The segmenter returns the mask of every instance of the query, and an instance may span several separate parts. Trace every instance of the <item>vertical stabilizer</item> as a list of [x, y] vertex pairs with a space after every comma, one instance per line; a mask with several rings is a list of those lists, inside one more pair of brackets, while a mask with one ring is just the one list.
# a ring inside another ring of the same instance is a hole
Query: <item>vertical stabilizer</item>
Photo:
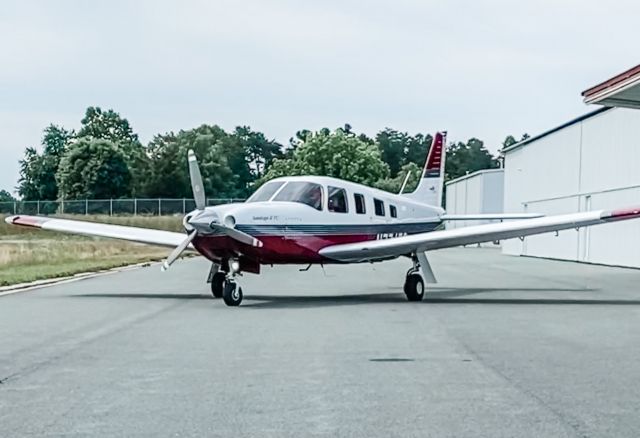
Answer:
[[441, 207], [442, 203], [443, 184], [446, 155], [446, 132], [437, 132], [434, 137], [428, 153], [424, 169], [418, 186], [414, 192], [404, 195], [412, 199], [434, 206]]

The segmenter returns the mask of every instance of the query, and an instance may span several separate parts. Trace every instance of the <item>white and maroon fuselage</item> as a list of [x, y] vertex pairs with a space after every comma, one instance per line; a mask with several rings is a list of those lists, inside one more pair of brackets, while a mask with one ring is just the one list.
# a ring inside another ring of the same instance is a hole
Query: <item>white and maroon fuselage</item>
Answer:
[[[382, 239], [432, 231], [442, 223], [440, 216], [445, 212], [440, 208], [421, 203], [402, 195], [397, 195], [358, 184], [328, 177], [305, 176], [273, 179], [267, 184], [279, 185], [275, 191], [266, 189], [261, 197], [260, 190], [246, 202], [207, 207], [205, 214], [201, 212], [196, 223], [190, 222], [199, 231], [192, 243], [197, 250], [211, 261], [218, 263], [225, 260], [239, 259], [243, 271], [258, 272], [260, 264], [299, 264], [336, 262], [319, 255], [320, 249], [332, 245]], [[288, 184], [300, 185], [304, 182], [321, 187], [323, 197], [315, 207], [298, 201], [281, 201]], [[214, 232], [208, 226], [211, 221], [221, 223], [253, 236], [262, 242], [262, 247], [251, 246], [223, 234]], [[342, 191], [340, 206], [333, 205], [329, 194]]]

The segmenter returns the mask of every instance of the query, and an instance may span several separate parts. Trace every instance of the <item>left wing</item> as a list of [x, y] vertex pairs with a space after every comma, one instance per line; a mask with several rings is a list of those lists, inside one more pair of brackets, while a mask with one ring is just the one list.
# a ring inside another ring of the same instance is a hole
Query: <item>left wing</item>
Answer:
[[369, 261], [410, 254], [419, 252], [463, 245], [501, 240], [605, 223], [640, 218], [640, 207], [608, 211], [603, 210], [527, 219], [515, 222], [495, 223], [448, 230], [435, 231], [388, 239], [328, 246], [320, 250], [320, 254], [325, 257], [344, 262], [352, 262]]
[[5, 221], [10, 224], [43, 229], [52, 231], [89, 236], [105, 237], [173, 248], [179, 246], [185, 241], [186, 235], [182, 233], [136, 227], [106, 224], [48, 217], [19, 215], [5, 218]]

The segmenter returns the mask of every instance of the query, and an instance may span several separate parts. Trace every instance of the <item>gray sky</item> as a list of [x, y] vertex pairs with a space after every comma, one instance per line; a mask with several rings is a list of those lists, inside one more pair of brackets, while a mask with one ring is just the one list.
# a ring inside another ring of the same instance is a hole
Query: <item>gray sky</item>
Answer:
[[371, 135], [387, 126], [413, 133], [448, 129], [451, 141], [465, 140], [475, 135], [494, 152], [506, 135], [534, 134], [591, 110], [581, 102], [580, 91], [637, 64], [639, 1], [450, 1], [406, 0], [386, 1], [220, 0], [198, 1], [2, 1], [0, 16], [0, 187], [13, 191], [18, 177], [18, 162], [27, 146], [39, 146], [43, 128], [51, 122], [76, 129], [87, 105], [113, 108], [127, 118], [145, 143], [156, 133], [195, 127], [202, 123], [218, 123], [227, 130], [244, 123], [284, 143], [298, 129], [342, 126], [347, 121], [357, 130]]

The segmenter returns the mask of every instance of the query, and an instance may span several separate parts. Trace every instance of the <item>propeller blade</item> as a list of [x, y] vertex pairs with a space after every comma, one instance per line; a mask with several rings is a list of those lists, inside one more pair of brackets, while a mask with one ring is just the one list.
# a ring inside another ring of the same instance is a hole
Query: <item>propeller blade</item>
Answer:
[[263, 245], [262, 241], [259, 240], [248, 234], [233, 228], [218, 224], [211, 224], [210, 227], [215, 230], [221, 232], [234, 239], [240, 242], [256, 247], [262, 247]]
[[200, 171], [196, 157], [194, 151], [190, 149], [188, 152], [188, 159], [190, 179], [194, 198], [196, 205], [196, 209], [200, 210], [204, 210], [206, 202], [203, 183], [202, 177]]
[[189, 245], [197, 233], [194, 229], [187, 237], [179, 246], [174, 249], [163, 263], [162, 267], [162, 271], [166, 271], [170, 266], [185, 250]]

